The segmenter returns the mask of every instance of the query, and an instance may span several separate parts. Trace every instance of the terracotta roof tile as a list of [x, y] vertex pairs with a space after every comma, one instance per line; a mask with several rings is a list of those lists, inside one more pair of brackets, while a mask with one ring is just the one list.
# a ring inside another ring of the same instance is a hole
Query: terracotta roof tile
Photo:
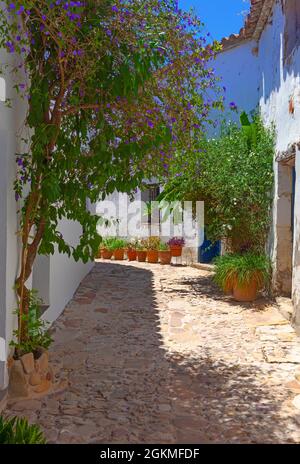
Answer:
[[244, 42], [248, 40], [254, 40], [258, 41], [265, 26], [272, 11], [273, 5], [275, 0], [251, 0], [251, 5], [250, 12], [247, 17], [244, 26], [240, 31], [239, 34], [233, 34], [227, 37], [222, 40], [223, 51], [224, 51], [239, 45]]

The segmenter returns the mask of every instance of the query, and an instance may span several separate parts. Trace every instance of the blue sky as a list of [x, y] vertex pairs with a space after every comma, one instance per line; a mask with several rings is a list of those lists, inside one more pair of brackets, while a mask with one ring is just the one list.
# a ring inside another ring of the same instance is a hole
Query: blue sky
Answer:
[[241, 0], [179, 0], [179, 4], [180, 8], [187, 10], [194, 7], [200, 19], [205, 23], [207, 32], [210, 32], [213, 38], [218, 40], [233, 33], [238, 33], [244, 22], [244, 18], [241, 12], [249, 9], [249, 1]]

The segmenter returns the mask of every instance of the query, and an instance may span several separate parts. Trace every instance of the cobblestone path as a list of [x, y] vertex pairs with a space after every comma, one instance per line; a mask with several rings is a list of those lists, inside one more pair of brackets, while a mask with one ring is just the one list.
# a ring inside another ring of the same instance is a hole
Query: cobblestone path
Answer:
[[214, 285], [209, 272], [188, 267], [106, 262], [96, 263], [92, 271], [85, 279], [53, 329], [55, 342], [51, 350], [51, 359], [59, 376], [68, 380], [69, 384], [65, 391], [43, 399], [18, 402], [7, 412], [28, 417], [41, 425], [50, 443], [277, 443], [300, 442], [300, 410], [296, 407], [299, 402], [300, 384], [294, 379], [300, 360], [300, 340], [286, 321], [269, 302], [259, 301], [254, 305], [240, 305], [223, 296]]

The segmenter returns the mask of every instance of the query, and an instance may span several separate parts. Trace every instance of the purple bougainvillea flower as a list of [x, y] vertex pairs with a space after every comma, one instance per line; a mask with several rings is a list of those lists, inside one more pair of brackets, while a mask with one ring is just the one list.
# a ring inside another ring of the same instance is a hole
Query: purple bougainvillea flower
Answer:
[[237, 110], [237, 106], [235, 102], [230, 102], [229, 106], [232, 111]]

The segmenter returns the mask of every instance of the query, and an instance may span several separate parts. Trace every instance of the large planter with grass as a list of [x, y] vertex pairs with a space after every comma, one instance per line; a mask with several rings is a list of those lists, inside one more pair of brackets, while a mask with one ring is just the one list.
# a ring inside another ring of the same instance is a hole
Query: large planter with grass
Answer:
[[238, 284], [238, 282], [237, 282], [233, 285], [233, 289], [232, 291], [233, 297], [236, 301], [243, 302], [248, 302], [255, 301], [257, 298], [259, 288], [257, 283], [255, 279], [253, 278], [252, 278], [249, 283]]
[[232, 293], [235, 300], [241, 302], [250, 302], [256, 300], [258, 295], [258, 292], [267, 286], [270, 278], [271, 268], [269, 258], [263, 255], [257, 255], [249, 252], [241, 255], [235, 254], [229, 254], [219, 257], [215, 260], [216, 268], [215, 281], [226, 294]]

